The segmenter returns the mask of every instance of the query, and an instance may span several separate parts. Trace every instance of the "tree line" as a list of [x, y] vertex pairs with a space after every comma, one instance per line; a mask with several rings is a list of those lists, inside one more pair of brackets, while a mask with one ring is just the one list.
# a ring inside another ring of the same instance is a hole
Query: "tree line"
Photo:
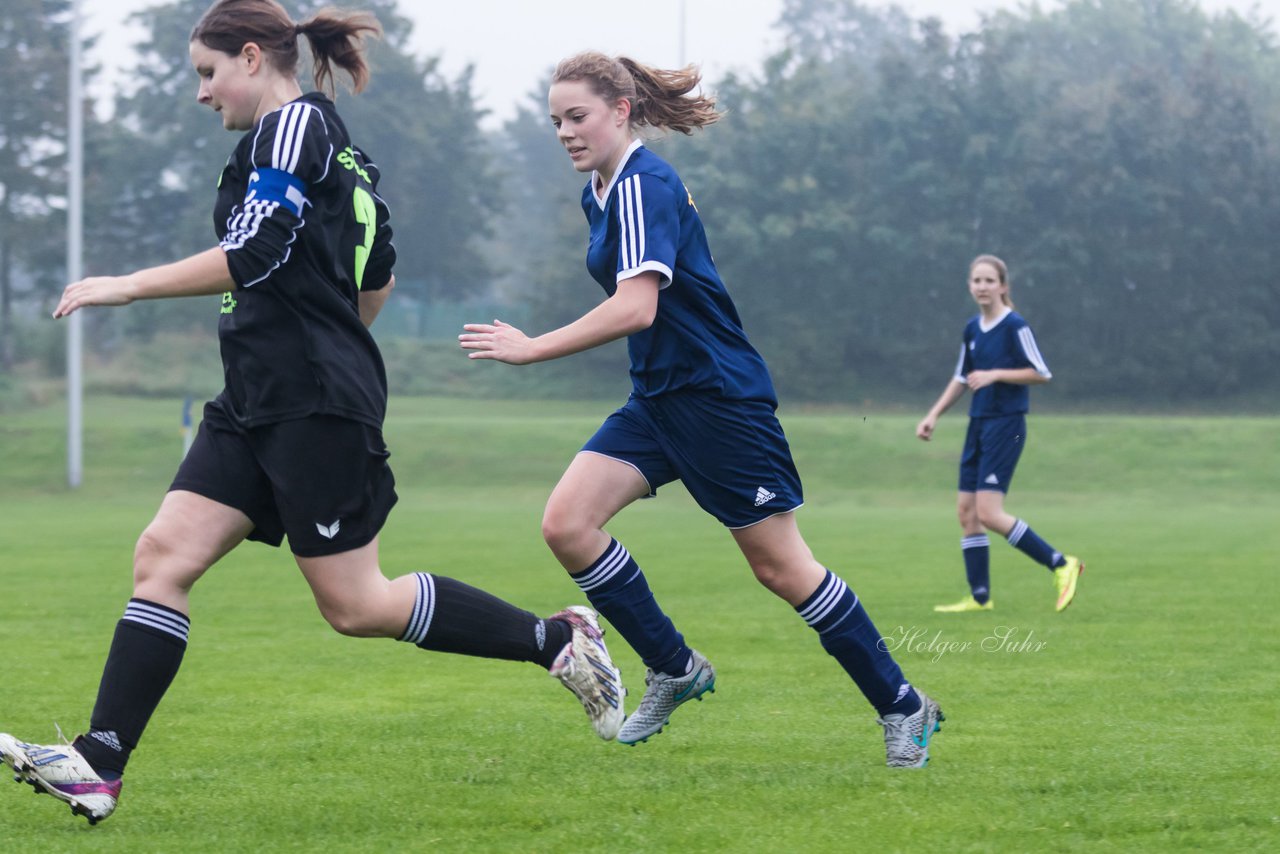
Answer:
[[[1056, 378], [1051, 400], [1087, 405], [1232, 406], [1272, 409], [1280, 399], [1280, 305], [1277, 191], [1280, 187], [1280, 60], [1271, 23], [1230, 12], [1209, 15], [1191, 0], [1071, 0], [1047, 12], [1035, 5], [989, 15], [974, 32], [949, 34], [939, 21], [849, 0], [787, 0], [777, 25], [783, 47], [750, 74], [706, 81], [725, 112], [719, 123], [697, 134], [648, 142], [678, 167], [705, 221], [715, 257], [748, 329], [789, 400], [922, 403], [951, 375], [964, 321], [974, 312], [965, 284], [968, 260], [987, 251], [1009, 262], [1016, 305], [1030, 320]], [[397, 300], [420, 313], [464, 301], [504, 304], [533, 333], [574, 318], [603, 296], [585, 272], [580, 185], [545, 116], [545, 81], [530, 81], [528, 101], [497, 131], [485, 131], [469, 70], [452, 79], [408, 48], [411, 25], [392, 0], [366, 0], [387, 31], [371, 50], [374, 80], [362, 96], [338, 100], [354, 137], [380, 164], [398, 235]], [[109, 121], [86, 103], [86, 273], [118, 273], [208, 247], [212, 186], [234, 140], [192, 102], [196, 84], [187, 56], [187, 35], [207, 0], [177, 0], [138, 13], [145, 37], [134, 83], [114, 98]], [[54, 350], [55, 325], [36, 318], [63, 284], [67, 0], [9, 0], [0, 29], [0, 53], [24, 60], [0, 64], [0, 357], [6, 370]], [[104, 359], [165, 329], [212, 328], [217, 310], [190, 299], [91, 313], [89, 340]], [[578, 389], [615, 388], [626, 357], [616, 348], [560, 365]], [[462, 358], [443, 345], [387, 348], [403, 359]], [[322, 3], [285, 4], [300, 18]]]

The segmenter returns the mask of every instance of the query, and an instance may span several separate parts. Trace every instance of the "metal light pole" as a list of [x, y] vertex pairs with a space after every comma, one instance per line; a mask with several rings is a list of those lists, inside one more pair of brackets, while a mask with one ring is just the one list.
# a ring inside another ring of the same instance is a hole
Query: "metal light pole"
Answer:
[[[70, 30], [70, 50], [68, 128], [68, 232], [66, 265], [68, 282], [78, 281], [82, 276], [82, 247], [83, 133], [80, 20], [80, 0], [73, 0]], [[68, 319], [67, 359], [68, 427], [67, 473], [69, 487], [78, 488], [82, 483], [83, 445], [82, 381], [82, 312], [76, 311]]]

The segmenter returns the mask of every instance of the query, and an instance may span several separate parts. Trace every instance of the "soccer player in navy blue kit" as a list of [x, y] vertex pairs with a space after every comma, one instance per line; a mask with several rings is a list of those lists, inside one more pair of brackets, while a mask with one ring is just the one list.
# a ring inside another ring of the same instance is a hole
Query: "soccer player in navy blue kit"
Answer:
[[963, 533], [961, 547], [971, 594], [958, 602], [934, 607], [936, 612], [951, 613], [991, 610], [989, 570], [989, 541], [986, 531], [991, 530], [1053, 573], [1057, 611], [1062, 611], [1072, 603], [1084, 565], [1077, 557], [1062, 554], [1042, 539], [1024, 521], [1005, 512], [1004, 501], [1026, 439], [1026, 414], [1029, 408], [1029, 386], [1048, 382], [1052, 375], [1039, 350], [1030, 326], [1013, 308], [1006, 264], [994, 255], [980, 255], [970, 264], [969, 289], [981, 312], [965, 326], [960, 356], [952, 379], [918, 426], [915, 434], [926, 442], [932, 437], [938, 418], [967, 391], [973, 390], [969, 425], [961, 458], [957, 510]]
[[675, 480], [681, 480], [700, 506], [728, 528], [761, 583], [795, 608], [876, 709], [885, 731], [887, 765], [919, 768], [927, 762], [929, 741], [943, 717], [937, 703], [909, 685], [856, 596], [842, 579], [816, 561], [798, 530], [794, 512], [803, 502], [800, 480], [775, 412], [777, 401], [767, 367], [746, 336], [735, 307], [716, 270], [695, 202], [673, 169], [644, 146], [635, 134], [640, 127], [691, 132], [718, 119], [712, 98], [690, 94], [701, 81], [695, 69], [659, 70], [625, 59], [586, 52], [558, 64], [549, 93], [550, 117], [576, 170], [591, 174], [581, 200], [591, 232], [586, 264], [607, 298], [575, 322], [533, 338], [503, 322], [466, 325], [459, 341], [472, 358], [523, 364], [562, 357], [626, 336], [634, 390], [626, 404], [610, 416], [576, 456], [549, 498], [543, 521], [543, 538], [594, 606], [634, 648], [648, 667], [645, 695], [623, 725], [618, 740], [633, 745], [660, 732], [677, 706], [715, 689], [715, 670], [704, 656], [690, 648], [655, 600], [643, 573], [626, 548], [603, 529], [616, 512]]
[[198, 101], [220, 113], [226, 129], [247, 131], [221, 174], [214, 216], [219, 245], [179, 262], [119, 277], [94, 277], [67, 286], [53, 315], [59, 318], [88, 305], [124, 305], [134, 300], [223, 293], [218, 329], [227, 385], [206, 407], [200, 429], [154, 519], [137, 541], [133, 591], [111, 645], [88, 730], [71, 744], [35, 745], [0, 732], [0, 757], [21, 780], [60, 799], [93, 824], [115, 811], [126, 763], [182, 662], [190, 627], [188, 592], [209, 567], [246, 538], [279, 546], [285, 537], [325, 619], [342, 635], [394, 638], [428, 650], [537, 663], [579, 697], [600, 737], [612, 742], [622, 722], [622, 687], [592, 609], [575, 605], [544, 620], [454, 579], [421, 571], [389, 581], [378, 566], [378, 534], [397, 496], [381, 429], [387, 402], [386, 370], [368, 329], [393, 284], [394, 250], [377, 168], [352, 141], [329, 96], [302, 93], [295, 73], [300, 33], [310, 41], [317, 88], [331, 82], [334, 64], [349, 74], [358, 92], [368, 77], [360, 36], [379, 30], [372, 14], [323, 11], [298, 24], [273, 0], [220, 0], [205, 13], [190, 37], [190, 56], [199, 78]]

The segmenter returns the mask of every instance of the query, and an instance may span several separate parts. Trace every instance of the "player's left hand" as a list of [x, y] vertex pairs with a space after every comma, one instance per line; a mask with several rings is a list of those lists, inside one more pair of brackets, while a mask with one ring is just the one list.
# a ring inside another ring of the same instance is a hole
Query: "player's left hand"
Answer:
[[965, 379], [970, 390], [975, 391], [997, 382], [994, 371], [975, 370], [970, 372]]
[[459, 336], [460, 345], [463, 349], [473, 351], [467, 354], [469, 359], [491, 359], [514, 365], [527, 364], [534, 360], [532, 342], [521, 330], [496, 318], [492, 324], [464, 324], [464, 333]]
[[117, 277], [92, 277], [67, 285], [52, 316], [56, 319], [64, 317], [82, 307], [95, 305], [110, 306], [126, 305], [134, 300], [132, 279], [126, 275]]

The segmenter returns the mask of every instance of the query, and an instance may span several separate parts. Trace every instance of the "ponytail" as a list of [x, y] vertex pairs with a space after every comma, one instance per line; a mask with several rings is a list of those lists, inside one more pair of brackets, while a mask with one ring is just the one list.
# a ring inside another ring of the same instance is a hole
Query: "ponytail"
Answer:
[[249, 41], [257, 44], [275, 69], [285, 75], [295, 75], [299, 61], [298, 35], [306, 35], [313, 58], [313, 79], [316, 87], [334, 95], [334, 65], [351, 76], [352, 92], [359, 92], [367, 85], [370, 73], [364, 54], [364, 36], [381, 34], [381, 28], [375, 16], [368, 12], [344, 12], [329, 8], [322, 9], [306, 21], [295, 23], [276, 0], [217, 0], [204, 14], [191, 32], [190, 41], [199, 41], [211, 48], [235, 57]]
[[322, 9], [311, 18], [295, 26], [296, 33], [306, 35], [313, 58], [313, 77], [316, 88], [334, 94], [333, 68], [335, 64], [350, 76], [352, 93], [358, 93], [364, 89], [370, 79], [370, 71], [365, 58], [364, 39], [366, 35], [381, 36], [381, 28], [375, 16], [368, 12], [341, 12], [331, 9]]
[[713, 97], [700, 94], [690, 95], [701, 84], [701, 74], [696, 66], [690, 65], [678, 70], [663, 70], [644, 65], [626, 57], [612, 58], [597, 52], [585, 52], [561, 61], [553, 74], [552, 82], [581, 81], [588, 83], [594, 93], [610, 103], [626, 98], [631, 104], [630, 119], [633, 125], [676, 131], [688, 135], [694, 130], [713, 123], [720, 118]]

